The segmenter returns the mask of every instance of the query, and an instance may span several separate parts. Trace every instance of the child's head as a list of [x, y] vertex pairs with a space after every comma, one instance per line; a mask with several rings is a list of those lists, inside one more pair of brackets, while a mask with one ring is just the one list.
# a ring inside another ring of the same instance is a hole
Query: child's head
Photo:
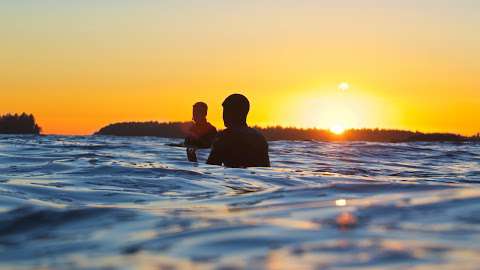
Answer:
[[206, 118], [208, 110], [208, 107], [206, 103], [202, 102], [198, 102], [193, 105], [193, 121], [198, 122], [204, 121]]

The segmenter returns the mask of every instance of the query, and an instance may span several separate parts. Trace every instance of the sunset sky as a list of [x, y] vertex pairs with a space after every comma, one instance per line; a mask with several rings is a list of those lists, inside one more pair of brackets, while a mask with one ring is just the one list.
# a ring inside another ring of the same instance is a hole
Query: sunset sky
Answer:
[[[327, 1], [315, 0], [202, 1], [88, 0], [68, 1], [9, 0], [0, 2], [0, 114], [11, 112], [33, 112], [46, 134], [89, 134], [111, 122], [152, 120], [165, 121], [190, 121], [192, 103], [205, 100], [210, 106], [209, 119], [219, 127], [224, 127], [221, 118], [221, 103], [228, 94], [238, 92], [249, 96], [252, 106], [249, 124], [331, 128], [338, 125], [347, 128], [369, 127], [394, 128], [425, 131], [447, 131], [470, 135], [480, 131], [480, 0]], [[348, 89], [338, 86], [348, 82]]]

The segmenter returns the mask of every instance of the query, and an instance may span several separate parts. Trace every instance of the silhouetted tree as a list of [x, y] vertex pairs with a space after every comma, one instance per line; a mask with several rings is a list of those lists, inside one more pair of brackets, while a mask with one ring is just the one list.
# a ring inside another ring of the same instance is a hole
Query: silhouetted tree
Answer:
[[472, 137], [472, 140], [476, 141], [480, 141], [480, 133], [478, 133]]
[[23, 114], [7, 114], [0, 117], [0, 134], [40, 134], [41, 128], [37, 124], [33, 115], [31, 114], [21, 113]]

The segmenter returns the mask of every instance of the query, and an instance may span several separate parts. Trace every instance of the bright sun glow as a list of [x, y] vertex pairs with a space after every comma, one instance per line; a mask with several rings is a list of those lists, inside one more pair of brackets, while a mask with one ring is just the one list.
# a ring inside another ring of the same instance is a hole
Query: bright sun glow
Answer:
[[[354, 88], [350, 84], [350, 89], [346, 91], [342, 91], [335, 87], [329, 85], [322, 88], [310, 90], [307, 94], [300, 95], [295, 97], [293, 96], [283, 102], [288, 105], [284, 111], [282, 110], [278, 115], [289, 115], [288, 121], [290, 125], [297, 125], [308, 128], [313, 127], [321, 129], [326, 129], [330, 133], [339, 137], [344, 134], [350, 129], [356, 129], [365, 126], [366, 118], [379, 123], [383, 116], [379, 111], [386, 111], [383, 107], [382, 103], [361, 88], [356, 86], [354, 91], [350, 91]], [[380, 104], [383, 110], [380, 110]]]
[[343, 82], [338, 85], [338, 89], [343, 90], [341, 91], [345, 91], [349, 89], [350, 87], [350, 86], [347, 82]]
[[335, 125], [331, 127], [330, 130], [333, 133], [338, 135], [342, 134], [345, 130], [345, 128], [343, 126], [339, 125]]

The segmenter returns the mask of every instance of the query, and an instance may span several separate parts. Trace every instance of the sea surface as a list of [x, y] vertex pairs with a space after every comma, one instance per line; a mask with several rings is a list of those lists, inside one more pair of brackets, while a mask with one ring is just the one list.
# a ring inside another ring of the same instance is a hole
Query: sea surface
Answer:
[[[466, 143], [369, 143], [365, 142], [329, 143], [312, 141], [274, 142], [270, 144], [272, 168], [233, 169], [186, 162], [184, 148], [168, 146], [181, 140], [142, 137], [122, 138], [116, 137], [0, 136], [0, 269], [324, 269], [480, 269], [480, 144]], [[200, 160], [206, 160], [207, 151], [200, 151]]]

